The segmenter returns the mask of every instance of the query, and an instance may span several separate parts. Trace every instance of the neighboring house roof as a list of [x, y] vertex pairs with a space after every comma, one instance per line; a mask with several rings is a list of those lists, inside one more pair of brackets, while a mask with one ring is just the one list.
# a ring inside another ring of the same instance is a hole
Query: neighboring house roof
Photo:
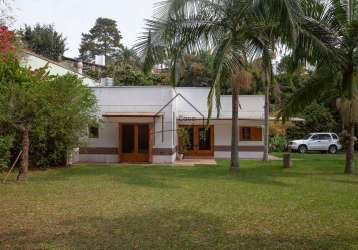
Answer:
[[84, 61], [82, 61], [79, 59], [72, 58], [64, 56], [61, 58], [65, 61], [69, 61], [75, 63], [77, 63], [81, 61], [84, 65], [90, 66], [94, 66], [99, 68], [103, 68], [102, 69], [106, 67], [104, 65], [100, 65], [95, 63]]
[[21, 63], [25, 66], [29, 67], [33, 69], [38, 69], [43, 67], [47, 65], [48, 64], [50, 74], [53, 75], [64, 75], [70, 73], [76, 75], [83, 80], [84, 84], [90, 87], [100, 86], [99, 85], [99, 83], [94, 79], [78, 72], [70, 68], [64, 66], [59, 63], [42, 56], [27, 50], [23, 50], [23, 56], [21, 60]]

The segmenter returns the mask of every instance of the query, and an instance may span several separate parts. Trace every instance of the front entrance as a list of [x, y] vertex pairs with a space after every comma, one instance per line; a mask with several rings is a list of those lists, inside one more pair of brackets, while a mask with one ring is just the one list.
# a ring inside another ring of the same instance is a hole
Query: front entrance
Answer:
[[185, 156], [194, 157], [213, 157], [214, 155], [214, 126], [209, 126], [206, 130], [204, 126], [196, 125], [188, 126], [184, 125], [186, 126], [181, 126], [179, 127], [184, 128], [188, 131], [190, 143], [187, 148], [187, 153], [186, 151]]
[[150, 148], [151, 139], [150, 132], [150, 124], [119, 124], [119, 161], [122, 162], [139, 163], [146, 162], [150, 162], [150, 155], [151, 157]]

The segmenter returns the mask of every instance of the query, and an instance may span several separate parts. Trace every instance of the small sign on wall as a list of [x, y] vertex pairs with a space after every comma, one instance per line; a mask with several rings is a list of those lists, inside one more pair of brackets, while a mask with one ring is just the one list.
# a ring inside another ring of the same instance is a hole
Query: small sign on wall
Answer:
[[198, 119], [195, 117], [181, 116], [179, 116], [179, 120], [182, 121], [194, 121]]

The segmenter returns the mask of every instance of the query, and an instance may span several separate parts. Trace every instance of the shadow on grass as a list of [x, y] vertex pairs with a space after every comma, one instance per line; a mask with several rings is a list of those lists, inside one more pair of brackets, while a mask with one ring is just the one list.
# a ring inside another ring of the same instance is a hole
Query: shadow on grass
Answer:
[[79, 217], [69, 220], [60, 221], [57, 226], [46, 225], [42, 228], [35, 228], [28, 230], [10, 231], [6, 233], [0, 233], [0, 248], [38, 249], [43, 248], [82, 249], [349, 249], [352, 244], [358, 244], [357, 239], [350, 235], [338, 234], [333, 236], [305, 237], [299, 232], [295, 235], [289, 235], [285, 232], [279, 233], [264, 233], [259, 228], [248, 230], [247, 226], [238, 224], [231, 226], [226, 225], [222, 219], [214, 215], [186, 210], [163, 210], [152, 211], [142, 214], [133, 214], [114, 218], [96, 217]]
[[[165, 166], [149, 166], [151, 167], [139, 166], [111, 165], [112, 166], [90, 165], [77, 166], [70, 169], [63, 169], [60, 171], [54, 171], [50, 170], [48, 175], [44, 176], [33, 176], [32, 181], [38, 182], [47, 181], [45, 182], [62, 181], [74, 181], [79, 180], [84, 177], [89, 181], [101, 178], [108, 181], [152, 188], [161, 188], [165, 189], [172, 188], [178, 188], [184, 180], [202, 180], [206, 181], [224, 180], [230, 182], [239, 182], [263, 185], [270, 185], [280, 187], [288, 187], [293, 185], [282, 180], [285, 178], [298, 178], [313, 174], [305, 172], [300, 172], [295, 169], [284, 170], [279, 163], [246, 166], [242, 168], [239, 173], [234, 174], [230, 174], [225, 163], [221, 162], [218, 166], [175, 167]], [[332, 174], [330, 173], [320, 172], [314, 174]]]
[[259, 161], [241, 161], [242, 167], [239, 173], [235, 174], [230, 174], [228, 170], [228, 161], [218, 161], [218, 166], [198, 166], [194, 167], [168, 166], [150, 166], [102, 165], [82, 165], [67, 169], [61, 169], [49, 170], [47, 175], [33, 176], [31, 180], [40, 182], [69, 181], [74, 181], [79, 180], [83, 177], [88, 177], [86, 180], [90, 181], [103, 179], [107, 181], [145, 187], [167, 189], [179, 188], [182, 180], [206, 180], [210, 181], [223, 180], [230, 182], [239, 182], [280, 187], [289, 187], [293, 185], [291, 181], [285, 181], [289, 178], [315, 177], [319, 178], [332, 176], [343, 175], [343, 160], [336, 159], [332, 157], [322, 157], [318, 161], [317, 156], [305, 155], [303, 156], [299, 155], [303, 159], [294, 162], [294, 167], [290, 169], [283, 169], [281, 161], [273, 161], [266, 163]]

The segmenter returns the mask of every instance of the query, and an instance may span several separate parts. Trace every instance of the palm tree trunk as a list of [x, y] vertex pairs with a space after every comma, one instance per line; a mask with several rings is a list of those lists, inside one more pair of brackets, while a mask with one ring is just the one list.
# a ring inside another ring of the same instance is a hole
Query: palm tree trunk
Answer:
[[[348, 83], [348, 95], [350, 103], [348, 113], [348, 128], [347, 126], [348, 134], [348, 138], [346, 156], [346, 160], [345, 173], [348, 174], [353, 174], [354, 172], [354, 152], [355, 136], [354, 138], [355, 130], [355, 129], [353, 117], [352, 111], [353, 113], [353, 94], [354, 90], [353, 83], [353, 66], [351, 62], [349, 69], [348, 70], [348, 75], [347, 79]], [[348, 0], [348, 6], [347, 10], [348, 20], [351, 24], [352, 20], [352, 13], [353, 15], [352, 8], [352, 0]], [[352, 53], [353, 55], [353, 50]]]
[[237, 86], [233, 86], [232, 97], [232, 132], [231, 153], [231, 158], [230, 171], [239, 171], [240, 168], [239, 153], [238, 147], [239, 129], [238, 115], [239, 109], [239, 91]]
[[270, 160], [269, 159], [269, 123], [270, 105], [270, 100], [269, 102], [270, 94], [270, 88], [269, 79], [266, 73], [266, 79], [265, 98], [265, 111], [264, 117], [265, 115], [264, 126], [264, 146], [265, 144], [264, 151], [263, 160], [266, 161]]
[[17, 178], [17, 181], [22, 182], [26, 182], [28, 177], [29, 156], [29, 128], [25, 126], [22, 126], [21, 128], [22, 144], [22, 148], [23, 152], [22, 157], [21, 164]]
[[355, 141], [354, 138], [355, 128], [354, 123], [350, 123], [349, 127], [348, 128], [349, 137], [347, 145], [346, 159], [345, 174], [353, 174], [354, 172], [354, 145]]
[[351, 64], [346, 73], [346, 79], [348, 87], [348, 97], [349, 103], [347, 127], [348, 133], [348, 137], [346, 153], [346, 160], [345, 173], [348, 174], [353, 174], [354, 170], [354, 150], [355, 138], [354, 133], [355, 135], [355, 130], [353, 114], [353, 101], [354, 95], [353, 74], [353, 65]]

